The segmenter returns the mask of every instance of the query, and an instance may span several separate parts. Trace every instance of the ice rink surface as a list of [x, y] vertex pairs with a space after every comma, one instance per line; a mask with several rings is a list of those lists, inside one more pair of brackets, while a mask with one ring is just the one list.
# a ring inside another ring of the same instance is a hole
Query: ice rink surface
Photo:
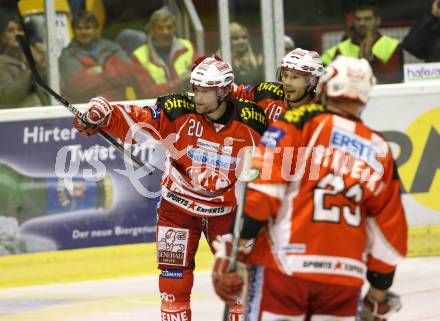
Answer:
[[[16, 288], [0, 289], [0, 321], [6, 321], [142, 321], [159, 321], [159, 294], [157, 288], [157, 277], [152, 276], [95, 281]], [[413, 258], [405, 260], [399, 267], [392, 290], [402, 295], [403, 309], [388, 321], [440, 321], [440, 257], [429, 258]], [[193, 321], [220, 321], [222, 317], [223, 305], [216, 297], [211, 286], [210, 274], [206, 272], [196, 273], [192, 301]]]

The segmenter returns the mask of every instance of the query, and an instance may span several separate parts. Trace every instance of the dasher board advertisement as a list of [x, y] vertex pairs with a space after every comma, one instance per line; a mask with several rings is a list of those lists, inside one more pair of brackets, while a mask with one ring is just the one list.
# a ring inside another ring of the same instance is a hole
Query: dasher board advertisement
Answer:
[[440, 85], [411, 86], [410, 84], [377, 86], [362, 115], [363, 121], [369, 126], [382, 133], [390, 144], [398, 169], [402, 184], [404, 204], [410, 226], [435, 225], [440, 225], [440, 134]]
[[[134, 179], [129, 160], [124, 161], [122, 154], [99, 137], [82, 137], [72, 126], [72, 119], [63, 117], [45, 119], [0, 121], [0, 255], [59, 250], [155, 241], [156, 208], [160, 187], [161, 170], [157, 170], [151, 175], [139, 173]], [[153, 145], [144, 144], [130, 147], [133, 153], [144, 162], [150, 161], [154, 150]], [[144, 193], [139, 193], [139, 187], [143, 189]], [[145, 191], [152, 192], [146, 196]]]
[[431, 81], [440, 82], [440, 63], [435, 63], [428, 63], [406, 64], [404, 66], [404, 82], [425, 81]]

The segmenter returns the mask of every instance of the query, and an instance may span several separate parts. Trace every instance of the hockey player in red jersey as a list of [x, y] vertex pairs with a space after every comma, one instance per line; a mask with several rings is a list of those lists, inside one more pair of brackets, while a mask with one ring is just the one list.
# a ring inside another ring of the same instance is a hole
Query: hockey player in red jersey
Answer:
[[315, 97], [315, 90], [324, 69], [321, 58], [317, 52], [298, 48], [289, 52], [281, 61], [277, 71], [277, 82], [263, 82], [256, 85], [234, 85], [232, 94], [236, 97], [241, 97], [255, 102], [258, 106], [264, 110], [268, 121], [269, 125], [287, 110], [295, 108], [311, 103]]
[[[359, 117], [367, 101], [373, 81], [371, 68], [366, 60], [340, 56], [326, 68], [318, 88], [325, 107], [317, 105], [308, 105], [288, 111], [265, 132], [253, 157], [253, 167], [260, 171], [260, 176], [248, 185], [240, 243], [245, 244], [256, 237], [256, 241], [247, 262], [251, 264], [246, 307], [246, 321], [267, 321], [271, 320], [352, 321], [358, 320], [358, 308], [364, 277], [368, 280], [370, 287], [362, 302], [361, 321], [384, 321], [401, 307], [399, 296], [388, 290], [392, 284], [396, 266], [407, 253], [407, 225], [400, 194], [400, 182], [390, 148], [381, 135], [364, 125]], [[237, 272], [227, 273], [225, 267], [229, 261], [228, 241], [221, 239], [213, 243], [217, 249], [212, 281], [217, 293], [227, 303], [239, 295], [244, 282]], [[246, 255], [243, 248], [241, 257]]]
[[[204, 57], [196, 61], [193, 68], [190, 81], [193, 87], [194, 99], [186, 94], [172, 94], [160, 97], [154, 107], [142, 107], [131, 105], [111, 105], [103, 98], [98, 97], [91, 100], [87, 115], [90, 123], [95, 126], [86, 125], [76, 118], [73, 123], [80, 133], [87, 135], [94, 134], [99, 128], [125, 141], [136, 123], [142, 126], [134, 136], [139, 143], [141, 135], [153, 136], [156, 140], [174, 133], [176, 137], [169, 148], [171, 155], [170, 165], [162, 181], [162, 197], [158, 207], [157, 236], [157, 254], [158, 266], [161, 271], [159, 282], [161, 297], [161, 320], [191, 320], [190, 298], [193, 282], [194, 259], [202, 232], [210, 245], [217, 236], [227, 234], [236, 212], [237, 173], [240, 166], [239, 162], [244, 148], [248, 146], [255, 146], [266, 127], [265, 113], [252, 102], [230, 97], [230, 88], [233, 83], [234, 75], [231, 66], [218, 58]], [[242, 305], [235, 303], [231, 309], [230, 320], [235, 321], [242, 317]]]

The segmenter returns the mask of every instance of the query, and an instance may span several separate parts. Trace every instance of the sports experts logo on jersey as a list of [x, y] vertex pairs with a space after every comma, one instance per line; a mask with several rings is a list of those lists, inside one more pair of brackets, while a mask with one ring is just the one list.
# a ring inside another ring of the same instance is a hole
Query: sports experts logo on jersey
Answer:
[[231, 213], [234, 209], [234, 207], [220, 206], [222, 207], [212, 207], [205, 204], [199, 203], [194, 201], [175, 194], [169, 191], [163, 195], [163, 199], [164, 199], [186, 210], [191, 213], [203, 216], [214, 216], [226, 214]]

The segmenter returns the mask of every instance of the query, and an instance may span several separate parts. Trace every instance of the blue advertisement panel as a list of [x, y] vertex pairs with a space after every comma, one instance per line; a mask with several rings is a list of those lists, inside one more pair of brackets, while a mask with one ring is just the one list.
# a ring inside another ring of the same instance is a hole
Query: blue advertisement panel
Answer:
[[[99, 137], [82, 137], [72, 126], [72, 118], [57, 118], [53, 119], [1, 122], [0, 130], [0, 255], [112, 245], [155, 241], [156, 208], [160, 187], [161, 170], [155, 170], [150, 176], [139, 170], [134, 181], [128, 174], [127, 163], [122, 154]], [[145, 162], [150, 162], [155, 149], [154, 145], [143, 144], [129, 147], [135, 155]]]

